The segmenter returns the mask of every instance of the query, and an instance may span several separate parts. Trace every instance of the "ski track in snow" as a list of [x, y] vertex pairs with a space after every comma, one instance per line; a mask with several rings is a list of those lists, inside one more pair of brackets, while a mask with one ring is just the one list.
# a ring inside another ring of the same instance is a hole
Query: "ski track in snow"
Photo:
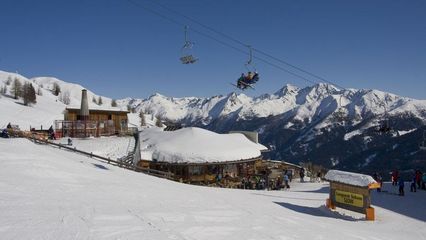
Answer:
[[[422, 191], [415, 194], [407, 191], [407, 196], [401, 197], [390, 194], [373, 194], [373, 204], [376, 200], [385, 207], [375, 206], [377, 221], [369, 222], [363, 220], [363, 215], [343, 210], [331, 211], [325, 208], [324, 203], [328, 196], [326, 183], [300, 183], [292, 181], [290, 191], [263, 191], [211, 188], [178, 183], [111, 166], [80, 155], [43, 145], [36, 145], [25, 139], [0, 139], [0, 239], [175, 239], [179, 240], [230, 239], [360, 239], [426, 239], [425, 218], [416, 213], [423, 209], [426, 204], [426, 192]], [[106, 165], [107, 169], [96, 168], [94, 164]]]

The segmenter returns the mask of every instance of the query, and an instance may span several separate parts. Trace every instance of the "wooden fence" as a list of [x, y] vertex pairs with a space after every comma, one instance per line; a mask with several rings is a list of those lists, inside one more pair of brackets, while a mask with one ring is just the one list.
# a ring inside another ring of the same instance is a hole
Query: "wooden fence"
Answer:
[[118, 161], [91, 153], [80, 150], [75, 147], [70, 146], [62, 144], [56, 143], [46, 140], [33, 137], [29, 137], [27, 138], [35, 142], [34, 143], [50, 145], [73, 152], [81, 154], [99, 160], [108, 164], [135, 171], [162, 178], [169, 179], [173, 179], [173, 173], [150, 169], [141, 168], [132, 164], [134, 156], [130, 155], [120, 159]]

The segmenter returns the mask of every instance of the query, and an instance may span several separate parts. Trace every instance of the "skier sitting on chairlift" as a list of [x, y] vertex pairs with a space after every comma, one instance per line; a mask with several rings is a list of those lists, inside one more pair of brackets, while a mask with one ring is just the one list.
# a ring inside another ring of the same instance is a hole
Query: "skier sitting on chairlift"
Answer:
[[252, 84], [256, 83], [259, 79], [258, 73], [257, 72], [251, 73], [253, 72], [248, 72], [248, 74], [245, 80], [247, 81], [244, 81], [248, 84]]
[[237, 81], [237, 88], [241, 89], [242, 90], [246, 89], [246, 88], [250, 87], [250, 85], [247, 81], [247, 77], [243, 72], [240, 77]]
[[240, 90], [245, 90], [246, 88], [250, 88], [254, 89], [252, 85], [256, 83], [259, 79], [259, 75], [255, 69], [255, 68], [252, 62], [253, 55], [251, 46], [248, 46], [249, 50], [249, 60], [245, 63], [245, 67], [246, 67], [248, 71], [247, 75], [246, 75], [243, 73], [242, 72], [241, 77], [237, 80], [237, 88], [242, 89]]
[[249, 87], [253, 88], [252, 87], [251, 85], [257, 82], [259, 79], [258, 73], [256, 72], [253, 73], [249, 71], [246, 76], [243, 72], [240, 77], [237, 81], [237, 87], [242, 90], [244, 90]]

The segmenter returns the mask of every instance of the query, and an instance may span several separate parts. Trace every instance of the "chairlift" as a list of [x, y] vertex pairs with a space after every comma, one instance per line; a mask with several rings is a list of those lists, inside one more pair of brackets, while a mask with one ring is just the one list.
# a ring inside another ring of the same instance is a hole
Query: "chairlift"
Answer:
[[385, 120], [381, 123], [381, 124], [378, 129], [378, 132], [383, 133], [387, 133], [391, 131], [392, 130], [390, 126], [389, 125], [389, 120], [387, 119]]
[[236, 87], [242, 90], [244, 90], [248, 88], [254, 89], [253, 85], [259, 80], [259, 75], [253, 63], [253, 57], [252, 48], [251, 46], [247, 46], [249, 49], [249, 57], [248, 61], [244, 64], [246, 69], [247, 69], [247, 74], [242, 73], [240, 77], [237, 81]]
[[184, 35], [185, 33], [185, 42], [183, 46], [181, 51], [182, 56], [180, 58], [182, 64], [192, 64], [199, 60], [197, 59], [199, 58], [194, 57], [192, 48], [194, 44], [193, 42], [189, 41], [188, 32], [188, 26], [185, 26]]
[[380, 133], [387, 133], [391, 131], [393, 129], [390, 127], [388, 113], [385, 105], [383, 103], [382, 107], [383, 106], [385, 110], [384, 117], [386, 119], [382, 120], [382, 121], [377, 131]]
[[426, 130], [424, 130], [423, 135], [423, 140], [419, 147], [420, 147], [420, 150], [426, 150]]

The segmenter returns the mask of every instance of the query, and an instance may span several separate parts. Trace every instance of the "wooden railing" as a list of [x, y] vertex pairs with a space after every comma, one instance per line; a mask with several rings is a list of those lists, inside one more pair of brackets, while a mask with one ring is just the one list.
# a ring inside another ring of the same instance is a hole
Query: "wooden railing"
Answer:
[[42, 144], [46, 144], [57, 147], [60, 149], [65, 149], [77, 153], [93, 158], [97, 159], [108, 164], [135, 171], [140, 172], [154, 176], [169, 179], [173, 179], [173, 173], [150, 169], [141, 168], [130, 163], [130, 159], [133, 163], [133, 156], [129, 155], [119, 160], [115, 160], [108, 158], [84, 151], [80, 150], [75, 147], [70, 146], [62, 144], [56, 143], [46, 140], [33, 137], [28, 137], [32, 142]]

